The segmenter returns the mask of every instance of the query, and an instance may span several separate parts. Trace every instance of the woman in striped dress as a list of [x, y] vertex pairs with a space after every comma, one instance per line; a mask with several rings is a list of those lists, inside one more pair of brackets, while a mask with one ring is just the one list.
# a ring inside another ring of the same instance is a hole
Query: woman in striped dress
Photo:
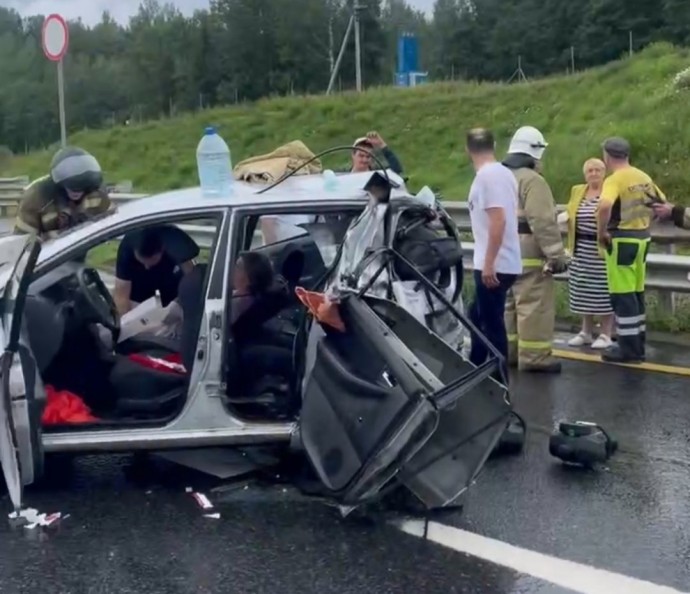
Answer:
[[[600, 159], [590, 159], [584, 163], [583, 171], [587, 184], [573, 186], [568, 207], [568, 244], [573, 258], [569, 270], [569, 298], [571, 312], [582, 315], [582, 330], [568, 342], [570, 346], [590, 346], [596, 349], [605, 349], [612, 345], [611, 337], [614, 319], [609, 293], [604, 259], [600, 253], [597, 240], [596, 212], [606, 169], [605, 165]], [[601, 331], [595, 341], [593, 338], [594, 320], [595, 316], [600, 317]]]

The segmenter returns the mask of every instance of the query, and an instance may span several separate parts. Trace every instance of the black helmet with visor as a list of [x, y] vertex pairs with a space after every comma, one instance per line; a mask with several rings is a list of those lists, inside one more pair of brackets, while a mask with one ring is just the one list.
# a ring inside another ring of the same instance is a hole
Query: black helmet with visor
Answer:
[[55, 184], [71, 192], [87, 194], [99, 189], [103, 183], [103, 176], [101, 168], [97, 160], [89, 153], [81, 148], [73, 147], [66, 147], [58, 151], [52, 159], [50, 173], [52, 179]]

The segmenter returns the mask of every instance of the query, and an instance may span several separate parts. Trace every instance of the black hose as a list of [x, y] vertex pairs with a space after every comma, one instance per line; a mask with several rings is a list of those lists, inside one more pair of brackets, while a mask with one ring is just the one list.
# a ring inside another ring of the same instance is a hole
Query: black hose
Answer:
[[372, 157], [383, 173], [390, 187], [391, 184], [390, 179], [386, 170], [387, 169], [373, 152], [360, 147], [346, 146], [338, 146], [322, 151], [303, 163], [298, 167], [280, 178], [268, 186], [258, 191], [257, 194], [261, 194], [279, 185], [294, 175], [299, 171], [311, 163], [323, 156], [340, 151], [350, 151], [357, 150], [365, 153]]

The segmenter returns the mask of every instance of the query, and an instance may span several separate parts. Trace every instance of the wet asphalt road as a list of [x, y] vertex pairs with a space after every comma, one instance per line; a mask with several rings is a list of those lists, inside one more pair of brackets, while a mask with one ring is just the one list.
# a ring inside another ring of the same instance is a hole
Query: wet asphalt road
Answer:
[[[220, 482], [163, 462], [133, 473], [129, 456], [79, 459], [73, 466], [52, 462], [47, 486], [28, 491], [27, 502], [43, 511], [60, 511], [71, 514], [56, 531], [39, 538], [0, 524], [0, 592], [6, 594], [44, 592], [77, 593], [298, 592], [453, 592], [513, 594], [562, 594], [570, 591], [402, 533], [392, 526], [359, 518], [341, 519], [335, 510], [315, 501], [305, 502], [281, 487], [225, 493], [211, 491]], [[527, 417], [531, 428], [525, 451], [521, 456], [491, 460], [468, 496], [464, 512], [442, 515], [437, 521], [535, 551], [685, 590], [690, 590], [690, 390], [690, 378], [564, 360], [564, 373], [560, 377], [516, 375], [514, 393], [517, 409]], [[559, 418], [596, 420], [619, 439], [621, 450], [601, 471], [567, 470], [548, 454], [548, 431]], [[207, 493], [223, 516], [210, 520], [183, 489], [188, 485]]]

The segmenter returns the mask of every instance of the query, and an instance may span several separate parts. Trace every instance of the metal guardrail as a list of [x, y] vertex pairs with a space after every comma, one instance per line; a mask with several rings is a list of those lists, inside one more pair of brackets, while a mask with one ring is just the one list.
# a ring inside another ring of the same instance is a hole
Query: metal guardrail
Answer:
[[[648, 255], [647, 288], [659, 291], [670, 311], [673, 305], [672, 293], [690, 293], [690, 256], [681, 256], [670, 253], [652, 253]], [[655, 244], [674, 249], [677, 244], [690, 243], [690, 231], [676, 228], [672, 225], [656, 224], [652, 228], [652, 239]], [[0, 179], [0, 211], [4, 214], [4, 208], [16, 207], [23, 189], [28, 182], [28, 178], [14, 178], [10, 180]], [[471, 232], [471, 227], [467, 202], [445, 201], [443, 206], [453, 218], [461, 232]], [[201, 247], [210, 247], [215, 231], [211, 227], [197, 226], [186, 226], [184, 227]], [[110, 198], [116, 203], [122, 204], [149, 196], [149, 194], [123, 194], [113, 193]], [[468, 270], [472, 268], [473, 243], [463, 241], [463, 249], [466, 256], [465, 265]], [[559, 280], [567, 280], [567, 274], [555, 276]], [[564, 207], [559, 205], [561, 211]]]

